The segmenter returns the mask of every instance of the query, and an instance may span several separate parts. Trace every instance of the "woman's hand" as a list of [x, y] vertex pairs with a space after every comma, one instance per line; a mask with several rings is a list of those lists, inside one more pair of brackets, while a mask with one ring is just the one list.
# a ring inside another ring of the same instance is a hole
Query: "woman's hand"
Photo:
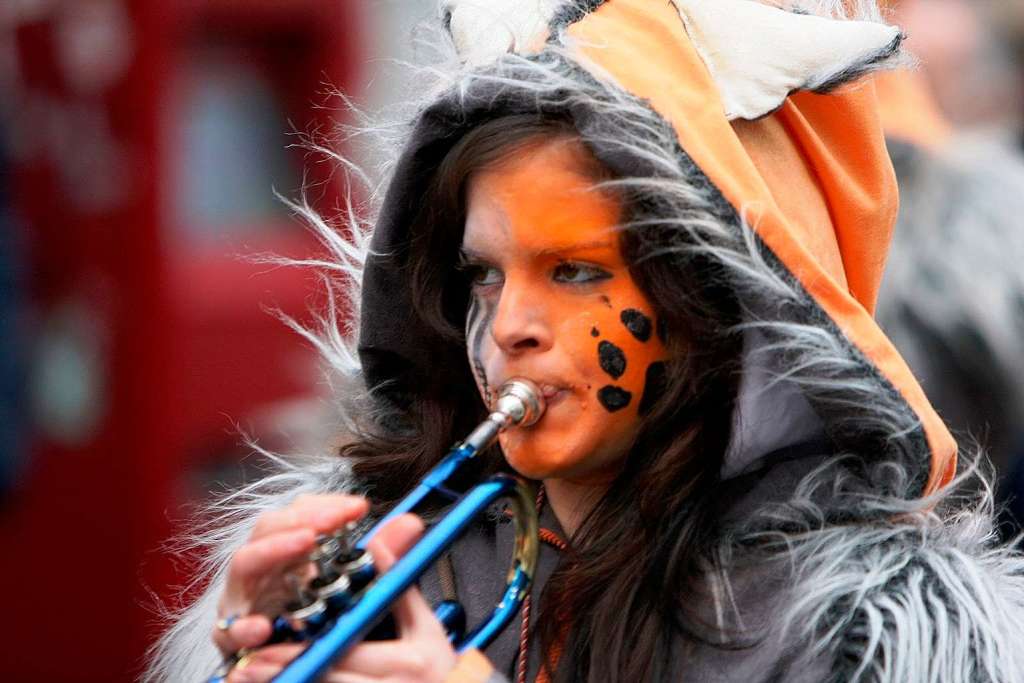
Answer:
[[[268, 614], [274, 614], [290, 592], [284, 576], [309, 567], [307, 558], [314, 548], [317, 535], [332, 532], [365, 515], [369, 505], [362, 498], [338, 495], [302, 496], [285, 509], [266, 513], [259, 518], [248, 543], [238, 551], [229, 566], [227, 582], [220, 604], [219, 615], [222, 619], [237, 615], [226, 629], [218, 627], [214, 632], [214, 641], [225, 657], [243, 648], [257, 648], [269, 638], [272, 628]], [[431, 683], [443, 681], [454, 666], [457, 657], [449, 643], [443, 628], [419, 592], [413, 587], [395, 604], [393, 612], [398, 630], [398, 640], [362, 643], [354, 648], [323, 680], [339, 683], [365, 683], [376, 681]], [[402, 515], [381, 529], [368, 547], [380, 572], [389, 568], [423, 533], [422, 521], [411, 515]], [[249, 656], [244, 666], [236, 667], [228, 678], [229, 683], [252, 683], [268, 681], [304, 648], [304, 644], [288, 643], [263, 647]]]

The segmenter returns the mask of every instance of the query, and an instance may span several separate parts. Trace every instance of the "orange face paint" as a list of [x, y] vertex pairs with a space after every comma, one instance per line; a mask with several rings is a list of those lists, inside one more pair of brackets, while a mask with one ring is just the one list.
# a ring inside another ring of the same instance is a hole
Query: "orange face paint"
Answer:
[[666, 352], [650, 302], [632, 279], [619, 247], [620, 202], [595, 190], [585, 171], [586, 152], [578, 141], [566, 139], [538, 143], [472, 178], [468, 190], [467, 218], [462, 248], [463, 258], [473, 277], [473, 295], [467, 321], [467, 351], [482, 395], [489, 403], [495, 388], [510, 377], [523, 376], [534, 380], [545, 392], [549, 409], [535, 426], [505, 433], [500, 441], [507, 460], [519, 472], [534, 479], [563, 478], [586, 481], [613, 475], [637, 433], [642, 415], [653, 402], [661, 385]]

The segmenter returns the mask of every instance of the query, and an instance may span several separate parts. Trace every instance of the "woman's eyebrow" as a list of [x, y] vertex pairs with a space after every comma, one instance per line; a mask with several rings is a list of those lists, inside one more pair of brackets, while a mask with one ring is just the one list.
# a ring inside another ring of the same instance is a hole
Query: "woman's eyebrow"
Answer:
[[543, 249], [536, 252], [539, 256], [566, 254], [570, 254], [575, 252], [617, 249], [617, 243], [607, 240], [596, 241], [583, 243], [573, 243], [562, 246]]
[[[609, 240], [599, 240], [585, 243], [574, 243], [558, 246], [544, 248], [531, 252], [536, 256], [566, 255], [578, 252], [617, 249], [617, 243]], [[462, 258], [469, 261], [486, 261], [490, 258], [486, 253], [478, 251], [466, 246], [461, 246], [459, 252]]]

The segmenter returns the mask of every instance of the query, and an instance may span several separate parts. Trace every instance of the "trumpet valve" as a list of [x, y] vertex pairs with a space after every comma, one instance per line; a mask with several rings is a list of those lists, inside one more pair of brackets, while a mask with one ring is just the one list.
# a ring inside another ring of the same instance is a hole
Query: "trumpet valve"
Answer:
[[321, 599], [333, 608], [347, 609], [355, 597], [376, 575], [371, 554], [363, 550], [350, 549], [341, 554], [333, 556], [330, 565], [309, 583], [309, 587]]
[[285, 604], [283, 613], [278, 618], [286, 628], [284, 635], [288, 638], [295, 639], [301, 639], [316, 631], [324, 620], [327, 612], [327, 605], [322, 599], [307, 587], [301, 586], [299, 577], [293, 574], [288, 574], [287, 580], [294, 592], [294, 597]]

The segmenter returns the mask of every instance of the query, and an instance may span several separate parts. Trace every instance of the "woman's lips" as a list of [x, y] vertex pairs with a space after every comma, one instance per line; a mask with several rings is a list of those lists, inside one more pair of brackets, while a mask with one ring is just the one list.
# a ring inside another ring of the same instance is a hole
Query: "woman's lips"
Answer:
[[[556, 378], [544, 379], [536, 377], [531, 377], [529, 373], [520, 373], [512, 376], [524, 377], [532, 381], [539, 389], [545, 404], [545, 412], [552, 407], [560, 403], [567, 397], [574, 393], [574, 389], [572, 385]], [[506, 379], [505, 382], [510, 381]]]
[[550, 384], [541, 384], [541, 392], [545, 400], [547, 408], [558, 403], [568, 395], [569, 389]]

